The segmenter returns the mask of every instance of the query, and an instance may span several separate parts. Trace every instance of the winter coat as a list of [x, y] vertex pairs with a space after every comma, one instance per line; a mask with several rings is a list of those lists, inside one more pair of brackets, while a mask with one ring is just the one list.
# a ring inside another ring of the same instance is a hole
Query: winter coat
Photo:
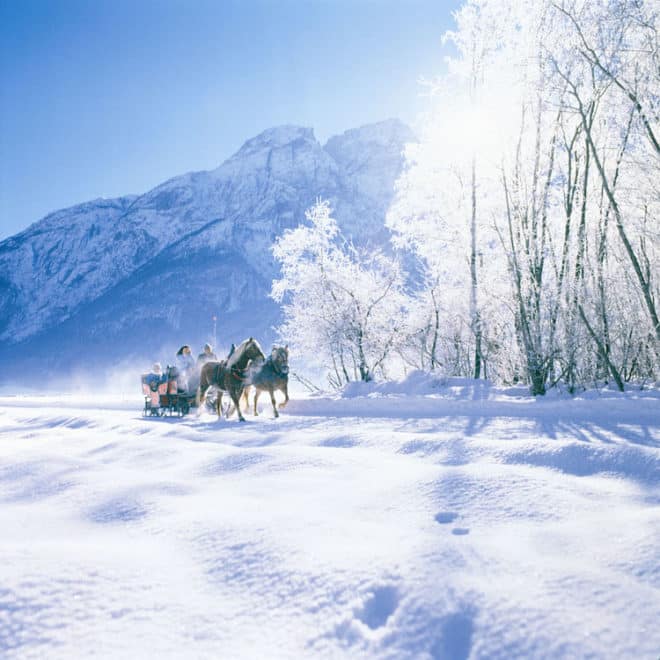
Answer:
[[218, 361], [217, 355], [213, 352], [209, 353], [203, 352], [198, 355], [197, 362], [197, 366], [200, 367], [207, 362], [212, 361]]
[[178, 371], [177, 384], [179, 389], [186, 391], [190, 390], [192, 385], [191, 380], [193, 378], [195, 370], [195, 361], [191, 354], [187, 353], [188, 354], [181, 353], [176, 356], [176, 366]]
[[190, 373], [194, 370], [195, 364], [194, 360], [191, 354], [186, 354], [182, 353], [182, 354], [176, 356], [176, 366], [180, 373], [186, 374]]
[[150, 372], [145, 376], [144, 381], [146, 384], [150, 385], [154, 383], [160, 384], [166, 382], [167, 378], [166, 374], [160, 373]]

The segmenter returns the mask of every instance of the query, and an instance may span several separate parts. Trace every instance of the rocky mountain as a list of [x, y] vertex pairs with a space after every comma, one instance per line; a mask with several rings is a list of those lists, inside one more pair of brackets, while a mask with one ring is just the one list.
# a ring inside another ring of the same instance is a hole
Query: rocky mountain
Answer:
[[52, 213], [23, 232], [0, 243], [0, 360], [5, 366], [1, 378], [14, 377], [32, 362], [48, 369], [68, 370], [117, 362], [125, 358], [166, 359], [177, 343], [201, 344], [211, 337], [211, 315], [218, 316], [217, 340], [221, 348], [250, 334], [270, 342], [280, 313], [267, 296], [276, 268], [269, 249], [278, 235], [303, 221], [305, 211], [319, 196], [330, 200], [341, 228], [358, 243], [382, 243], [386, 237], [383, 222], [401, 166], [403, 145], [415, 139], [409, 128], [395, 119], [345, 132], [321, 145], [310, 128], [284, 126], [270, 129], [247, 141], [240, 150], [215, 170], [191, 173], [171, 179], [142, 195], [96, 200]]

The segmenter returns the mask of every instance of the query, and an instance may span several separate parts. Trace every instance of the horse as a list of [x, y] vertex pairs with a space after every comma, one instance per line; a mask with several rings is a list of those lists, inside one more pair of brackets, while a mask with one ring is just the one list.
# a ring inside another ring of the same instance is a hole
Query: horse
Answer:
[[250, 385], [255, 388], [254, 403], [254, 416], [258, 415], [257, 404], [260, 393], [264, 391], [269, 391], [275, 417], [279, 417], [274, 395], [275, 390], [283, 391], [286, 400], [279, 405], [281, 409], [289, 402], [288, 387], [288, 374], [289, 370], [288, 361], [289, 353], [288, 346], [283, 347], [273, 347], [271, 354], [266, 361], [254, 361], [249, 365], [245, 388], [243, 392], [246, 408], [248, 407], [248, 393]]
[[[265, 359], [264, 353], [256, 340], [251, 337], [242, 342], [230, 356], [227, 360], [217, 362], [211, 361], [204, 364], [201, 370], [199, 387], [197, 391], [196, 402], [198, 407], [205, 401], [207, 390], [213, 384], [219, 389], [216, 404], [217, 413], [220, 418], [222, 414], [221, 404], [223, 391], [228, 392], [238, 413], [239, 421], [245, 421], [240, 409], [239, 401], [245, 385], [245, 371], [249, 362], [258, 358]], [[228, 418], [232, 410], [227, 410]]]

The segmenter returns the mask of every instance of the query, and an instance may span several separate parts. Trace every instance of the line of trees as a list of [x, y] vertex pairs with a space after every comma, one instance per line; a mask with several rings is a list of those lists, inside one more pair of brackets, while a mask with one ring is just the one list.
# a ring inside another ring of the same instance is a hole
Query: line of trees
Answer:
[[332, 383], [337, 386], [354, 379], [367, 380], [404, 366], [504, 382], [527, 382], [536, 395], [561, 382], [572, 390], [597, 381], [612, 380], [622, 390], [626, 381], [657, 379], [660, 350], [658, 295], [660, 180], [660, 50], [657, 4], [641, 0], [468, 0], [456, 15], [456, 30], [444, 36], [455, 50], [445, 74], [428, 83], [431, 102], [418, 143], [407, 147], [405, 168], [386, 220], [398, 252], [416, 260], [415, 274], [402, 272], [399, 259], [361, 251], [341, 237], [327, 204], [321, 201], [308, 213], [308, 225], [283, 235], [273, 250], [282, 267], [282, 278], [273, 284], [273, 297], [285, 303], [285, 334], [305, 350], [332, 364]]

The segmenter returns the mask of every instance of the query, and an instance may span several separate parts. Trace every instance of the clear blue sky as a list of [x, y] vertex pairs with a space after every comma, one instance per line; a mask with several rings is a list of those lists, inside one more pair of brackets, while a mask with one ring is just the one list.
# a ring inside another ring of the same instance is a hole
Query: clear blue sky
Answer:
[[165, 179], [188, 171], [214, 168], [238, 149], [244, 141], [271, 126], [288, 123], [311, 126], [321, 141], [346, 129], [395, 116], [412, 123], [423, 104], [417, 77], [438, 74], [443, 66], [442, 33], [453, 26], [451, 14], [461, 0], [0, 0], [0, 239], [19, 231], [51, 211], [90, 199], [144, 192]]

